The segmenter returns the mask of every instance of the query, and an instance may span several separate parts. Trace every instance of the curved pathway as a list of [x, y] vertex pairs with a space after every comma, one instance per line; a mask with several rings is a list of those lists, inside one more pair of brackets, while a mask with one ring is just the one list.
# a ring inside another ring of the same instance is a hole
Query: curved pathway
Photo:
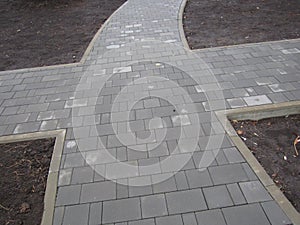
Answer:
[[255, 44], [191, 51], [184, 48], [179, 29], [181, 19], [179, 15], [183, 0], [128, 0], [109, 20], [96, 40], [86, 61], [82, 64], [30, 70], [6, 71], [0, 73], [0, 136], [58, 129], [68, 129], [61, 164], [53, 225], [136, 224], [176, 224], [261, 225], [290, 224], [289, 220], [268, 193], [229, 138], [215, 115], [216, 110], [291, 101], [300, 99], [299, 54], [299, 40]]

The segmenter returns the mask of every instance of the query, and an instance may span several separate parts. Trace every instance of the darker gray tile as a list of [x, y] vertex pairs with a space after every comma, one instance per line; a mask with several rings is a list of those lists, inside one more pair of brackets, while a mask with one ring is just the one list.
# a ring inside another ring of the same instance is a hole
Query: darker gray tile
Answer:
[[111, 201], [107, 201], [103, 203], [103, 217], [102, 222], [105, 223], [113, 223], [131, 220], [136, 220], [141, 219], [141, 213], [140, 202], [139, 198], [130, 198], [128, 199], [117, 200]]
[[169, 212], [169, 214], [173, 214], [189, 212], [207, 209], [207, 207], [201, 189], [192, 189], [194, 190], [180, 191], [176, 192], [166, 193], [167, 204]]
[[226, 207], [228, 206], [232, 206], [233, 204], [232, 200], [226, 187], [226, 186], [221, 185], [223, 186], [216, 186], [202, 189], [209, 209]]
[[247, 204], [249, 205], [245, 205], [232, 207], [222, 209], [224, 216], [226, 220], [227, 224], [234, 225], [254, 225], [252, 224], [259, 225], [270, 225], [270, 224], [263, 210], [259, 204]]

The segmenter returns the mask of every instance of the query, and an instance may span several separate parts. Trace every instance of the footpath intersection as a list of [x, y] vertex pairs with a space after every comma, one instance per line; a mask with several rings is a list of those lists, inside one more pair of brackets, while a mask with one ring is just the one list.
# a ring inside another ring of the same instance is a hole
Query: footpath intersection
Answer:
[[300, 100], [300, 40], [293, 40], [242, 45], [191, 51], [185, 47], [181, 25], [181, 15], [185, 0], [128, 0], [106, 23], [96, 39], [86, 60], [80, 64], [0, 72], [0, 136], [63, 129], [67, 130], [60, 167], [53, 225], [133, 224], [180, 225], [278, 225], [291, 224], [288, 218], [266, 190], [248, 164], [228, 137], [215, 112], [221, 110]]

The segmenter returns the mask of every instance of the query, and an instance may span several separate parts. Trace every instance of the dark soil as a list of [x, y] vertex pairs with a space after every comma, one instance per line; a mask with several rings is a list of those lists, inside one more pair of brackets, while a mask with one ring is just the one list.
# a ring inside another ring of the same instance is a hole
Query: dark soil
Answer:
[[[255, 121], [232, 121], [233, 126], [257, 159], [276, 184], [283, 192], [299, 212], [300, 212], [300, 155], [296, 157], [294, 146], [294, 141], [299, 134], [300, 136], [300, 115], [292, 115], [294, 116], [272, 118]], [[300, 142], [296, 146], [300, 154]]]
[[40, 225], [44, 208], [44, 195], [46, 187], [48, 172], [54, 145], [54, 139], [43, 139], [38, 140], [4, 144], [0, 144], [0, 208], [0, 225]]
[[299, 0], [215, 0], [189, 0], [186, 6], [184, 16], [184, 29], [189, 45], [193, 49], [206, 48], [219, 46], [223, 46], [247, 43], [252, 43], [296, 38], [300, 38], [300, 4]]
[[78, 62], [95, 34], [108, 17], [120, 6], [127, 0], [30, 0], [0, 0], [0, 70], [7, 70], [67, 63]]

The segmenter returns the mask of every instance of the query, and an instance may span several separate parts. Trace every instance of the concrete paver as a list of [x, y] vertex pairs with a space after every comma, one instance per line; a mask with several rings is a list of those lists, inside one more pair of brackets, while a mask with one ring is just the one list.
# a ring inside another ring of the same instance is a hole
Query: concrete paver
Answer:
[[300, 100], [299, 52], [299, 40], [295, 40], [206, 49], [195, 51], [185, 50], [180, 34], [178, 20], [182, 0], [160, 1], [128, 0], [126, 4], [110, 18], [95, 41], [87, 59], [83, 64], [42, 69], [9, 71], [0, 72], [0, 136], [58, 129], [67, 129], [59, 177], [53, 225], [82, 224], [195, 224], [241, 225], [246, 224], [288, 224], [289, 220], [269, 195], [249, 166], [226, 135], [215, 115], [216, 110]]

